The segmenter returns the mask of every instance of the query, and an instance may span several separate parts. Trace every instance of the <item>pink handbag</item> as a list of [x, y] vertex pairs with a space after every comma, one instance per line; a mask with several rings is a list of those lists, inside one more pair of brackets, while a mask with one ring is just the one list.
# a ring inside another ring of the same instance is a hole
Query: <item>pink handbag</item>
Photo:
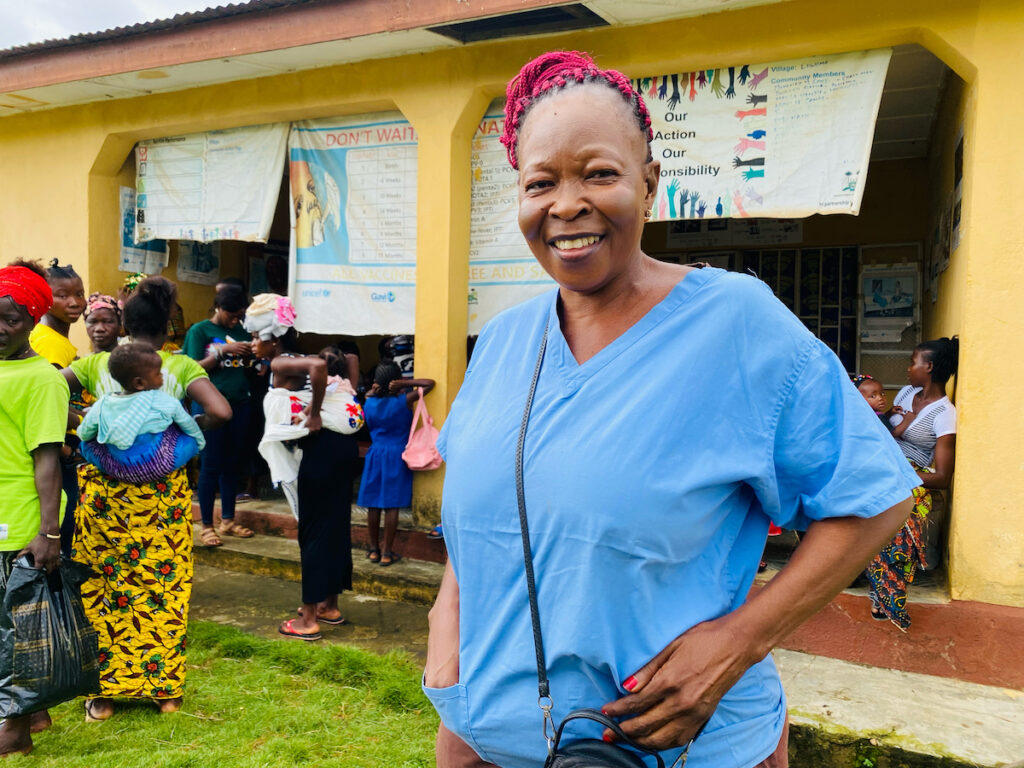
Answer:
[[432, 470], [440, 467], [443, 461], [435, 443], [440, 433], [435, 427], [425, 405], [423, 389], [418, 387], [419, 395], [410, 431], [410, 435], [405, 449], [402, 454], [402, 458], [411, 470]]

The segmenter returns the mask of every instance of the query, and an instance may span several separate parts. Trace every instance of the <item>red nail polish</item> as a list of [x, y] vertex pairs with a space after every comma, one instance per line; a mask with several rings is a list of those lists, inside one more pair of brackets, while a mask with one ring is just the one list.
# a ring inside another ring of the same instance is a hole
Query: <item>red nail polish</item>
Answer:
[[635, 676], [631, 676], [624, 681], [623, 686], [627, 691], [631, 691], [637, 686], [638, 682]]
[[611, 743], [612, 741], [612, 737], [608, 734], [606, 733], [602, 735], [602, 740], [607, 743]]
[[601, 713], [607, 716], [608, 714], [605, 707], [602, 707], [600, 711], [601, 711]]

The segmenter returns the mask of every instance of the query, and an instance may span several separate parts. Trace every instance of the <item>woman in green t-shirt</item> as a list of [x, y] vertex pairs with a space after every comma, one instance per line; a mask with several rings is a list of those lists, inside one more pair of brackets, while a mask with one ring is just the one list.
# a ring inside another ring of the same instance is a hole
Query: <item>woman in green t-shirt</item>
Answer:
[[[91, 565], [98, 576], [81, 587], [86, 613], [99, 633], [101, 648], [100, 696], [86, 701], [86, 721], [105, 720], [114, 713], [113, 697], [146, 698], [157, 702], [162, 713], [180, 709], [185, 677], [185, 643], [192, 578], [192, 496], [183, 467], [151, 483], [133, 484], [111, 478], [89, 463], [80, 468], [81, 491], [74, 548], [76, 558]], [[218, 426], [231, 418], [231, 408], [200, 366], [189, 357], [161, 351], [164, 391], [180, 400], [187, 396], [202, 405], [204, 413], [196, 419], [204, 431]], [[142, 281], [124, 306], [124, 325], [132, 341], [145, 342], [159, 350], [165, 342], [168, 317], [175, 304], [176, 286], [164, 278], [155, 275]], [[109, 352], [101, 352], [78, 361], [62, 371], [74, 392], [84, 387], [98, 396], [121, 390], [108, 371]], [[103, 641], [117, 637], [117, 643]]]
[[[29, 262], [17, 262], [0, 270], [0, 467], [0, 499], [4, 500], [0, 520], [0, 606], [15, 559], [24, 554], [30, 555], [37, 567], [52, 571], [57, 565], [59, 557], [61, 495], [60, 452], [67, 421], [67, 387], [55, 369], [30, 346], [29, 334], [52, 304], [52, 295], [41, 266]], [[51, 724], [46, 710], [29, 715], [6, 718], [0, 726], [0, 756], [16, 752], [28, 753], [32, 748], [31, 730], [42, 730]], [[9, 665], [0, 675], [4, 678], [10, 674]], [[6, 695], [0, 688], [0, 704]]]
[[[232, 418], [222, 426], [205, 432], [206, 446], [200, 455], [200, 472], [197, 491], [202, 520], [200, 542], [207, 547], [221, 546], [220, 536], [253, 537], [253, 531], [234, 522], [237, 481], [241, 460], [247, 454], [239, 448], [247, 441], [250, 416], [249, 389], [246, 370], [252, 357], [250, 335], [240, 325], [248, 302], [244, 291], [237, 285], [225, 284], [216, 293], [212, 318], [195, 324], [186, 333], [183, 352], [208, 372], [211, 381], [232, 406]], [[215, 531], [213, 524], [215, 497], [219, 488], [221, 499], [221, 527]], [[202, 414], [202, 407], [193, 403], [192, 414]]]

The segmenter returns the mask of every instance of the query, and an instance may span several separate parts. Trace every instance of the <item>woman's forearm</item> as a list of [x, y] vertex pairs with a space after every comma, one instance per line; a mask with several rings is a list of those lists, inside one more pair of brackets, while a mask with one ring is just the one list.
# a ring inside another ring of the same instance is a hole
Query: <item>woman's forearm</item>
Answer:
[[844, 517], [818, 521], [811, 525], [785, 567], [767, 584], [731, 615], [730, 622], [747, 640], [752, 653], [751, 663], [761, 659], [797, 627], [825, 605], [846, 586], [884, 546], [905, 521], [911, 510], [910, 497], [873, 518]]
[[309, 409], [310, 414], [317, 417], [320, 413], [326, 390], [328, 376], [326, 366], [320, 358], [309, 358], [310, 362], [317, 361], [320, 365], [312, 364], [308, 372], [312, 393]]

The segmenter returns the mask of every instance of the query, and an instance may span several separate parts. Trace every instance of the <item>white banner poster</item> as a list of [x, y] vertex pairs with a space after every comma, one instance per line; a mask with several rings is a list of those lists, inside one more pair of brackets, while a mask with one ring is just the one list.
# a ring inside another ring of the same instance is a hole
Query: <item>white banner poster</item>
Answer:
[[656, 76], [633, 81], [643, 94], [652, 116], [654, 158], [661, 162], [661, 176], [654, 218], [659, 220], [756, 217], [791, 218], [819, 214], [859, 213], [879, 103], [892, 49], [880, 50]]
[[289, 140], [291, 203], [291, 296], [296, 307], [298, 331], [332, 334], [412, 334], [415, 329], [417, 167], [417, 137], [414, 129], [398, 111], [294, 123]]
[[519, 228], [517, 218], [517, 172], [508, 164], [505, 147], [498, 141], [504, 129], [504, 99], [498, 99], [490, 105], [473, 138], [471, 162], [473, 176], [472, 185], [470, 248], [469, 257], [469, 299], [468, 334], [478, 335], [486, 322], [505, 309], [555, 287], [555, 283], [534, 259]]
[[168, 264], [167, 242], [163, 240], [153, 240], [136, 245], [134, 239], [136, 212], [135, 204], [136, 194], [132, 187], [119, 187], [121, 222], [120, 239], [121, 243], [118, 270], [133, 273], [141, 272], [148, 275], [159, 274]]
[[288, 123], [281, 123], [141, 141], [136, 147], [136, 177], [137, 207], [135, 242], [140, 243], [156, 238], [205, 242], [220, 240], [266, 242], [277, 203], [285, 157]]

